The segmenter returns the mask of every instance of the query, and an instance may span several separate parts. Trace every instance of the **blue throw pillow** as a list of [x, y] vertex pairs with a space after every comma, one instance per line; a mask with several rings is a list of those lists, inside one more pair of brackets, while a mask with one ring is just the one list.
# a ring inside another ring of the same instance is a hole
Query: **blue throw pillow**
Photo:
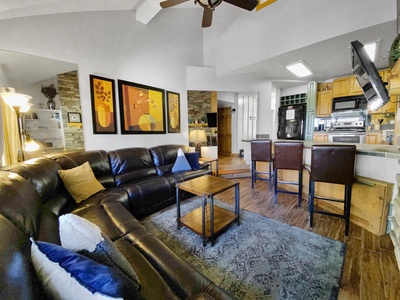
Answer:
[[36, 242], [31, 238], [32, 243], [31, 250], [32, 261], [37, 274], [44, 287], [50, 295], [56, 299], [140, 299], [138, 292], [132, 282], [118, 270], [100, 264], [89, 258], [57, 245], [43, 242]]
[[140, 282], [135, 272], [130, 264], [107, 236], [103, 234], [98, 226], [91, 222], [83, 218], [73, 214], [66, 214], [59, 217], [59, 230], [61, 245], [65, 248], [82, 254], [94, 260], [99, 263], [119, 270], [129, 278], [135, 285], [137, 289], [140, 289]]
[[199, 152], [191, 152], [189, 153], [185, 153], [185, 156], [190, 165], [192, 170], [198, 170], [200, 169], [199, 158]]
[[184, 152], [179, 148], [177, 153], [177, 157], [174, 166], [173, 165], [172, 170], [173, 174], [174, 172], [187, 171], [192, 170], [192, 169], [190, 165], [185, 156]]

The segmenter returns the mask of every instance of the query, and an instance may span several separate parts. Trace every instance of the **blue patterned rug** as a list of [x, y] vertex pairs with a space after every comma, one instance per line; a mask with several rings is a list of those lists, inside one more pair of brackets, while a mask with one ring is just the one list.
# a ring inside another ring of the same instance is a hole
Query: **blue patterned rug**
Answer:
[[[223, 288], [230, 291], [239, 299], [337, 299], [345, 249], [345, 244], [256, 214], [242, 209], [240, 226], [234, 224], [227, 230], [217, 237], [215, 245], [203, 247], [202, 238], [185, 227], [178, 230], [176, 224], [176, 206], [171, 206], [142, 220], [143, 225], [177, 253], [202, 273]], [[190, 199], [181, 203], [181, 211], [182, 215], [200, 206], [201, 200]], [[233, 211], [233, 207], [215, 199], [215, 204]]]

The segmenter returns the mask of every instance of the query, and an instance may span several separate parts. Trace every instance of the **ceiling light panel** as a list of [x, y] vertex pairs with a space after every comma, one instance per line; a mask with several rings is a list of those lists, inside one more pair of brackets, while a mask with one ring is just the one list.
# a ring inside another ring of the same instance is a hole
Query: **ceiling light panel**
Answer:
[[285, 66], [286, 70], [287, 69], [298, 77], [305, 77], [313, 75], [313, 73], [309, 67], [303, 62], [305, 61], [300, 61], [292, 64], [286, 65]]

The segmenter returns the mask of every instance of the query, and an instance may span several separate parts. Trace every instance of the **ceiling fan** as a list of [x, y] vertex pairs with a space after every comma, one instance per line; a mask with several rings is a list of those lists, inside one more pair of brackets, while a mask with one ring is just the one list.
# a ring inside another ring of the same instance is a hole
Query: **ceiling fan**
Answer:
[[[210, 27], [212, 22], [212, 18], [214, 9], [223, 1], [229, 3], [238, 7], [246, 10], [251, 11], [257, 6], [259, 0], [194, 0], [195, 4], [198, 4], [204, 8], [202, 23], [202, 28]], [[161, 8], [168, 8], [188, 1], [190, 0], [167, 0], [160, 2]]]

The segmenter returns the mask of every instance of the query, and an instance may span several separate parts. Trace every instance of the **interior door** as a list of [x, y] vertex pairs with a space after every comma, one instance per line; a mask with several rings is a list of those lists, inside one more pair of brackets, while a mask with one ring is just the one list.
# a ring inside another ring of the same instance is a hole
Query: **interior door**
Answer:
[[232, 122], [231, 118], [232, 108], [230, 107], [224, 107], [222, 108], [218, 108], [218, 155], [231, 155], [232, 135], [231, 129], [232, 127]]

